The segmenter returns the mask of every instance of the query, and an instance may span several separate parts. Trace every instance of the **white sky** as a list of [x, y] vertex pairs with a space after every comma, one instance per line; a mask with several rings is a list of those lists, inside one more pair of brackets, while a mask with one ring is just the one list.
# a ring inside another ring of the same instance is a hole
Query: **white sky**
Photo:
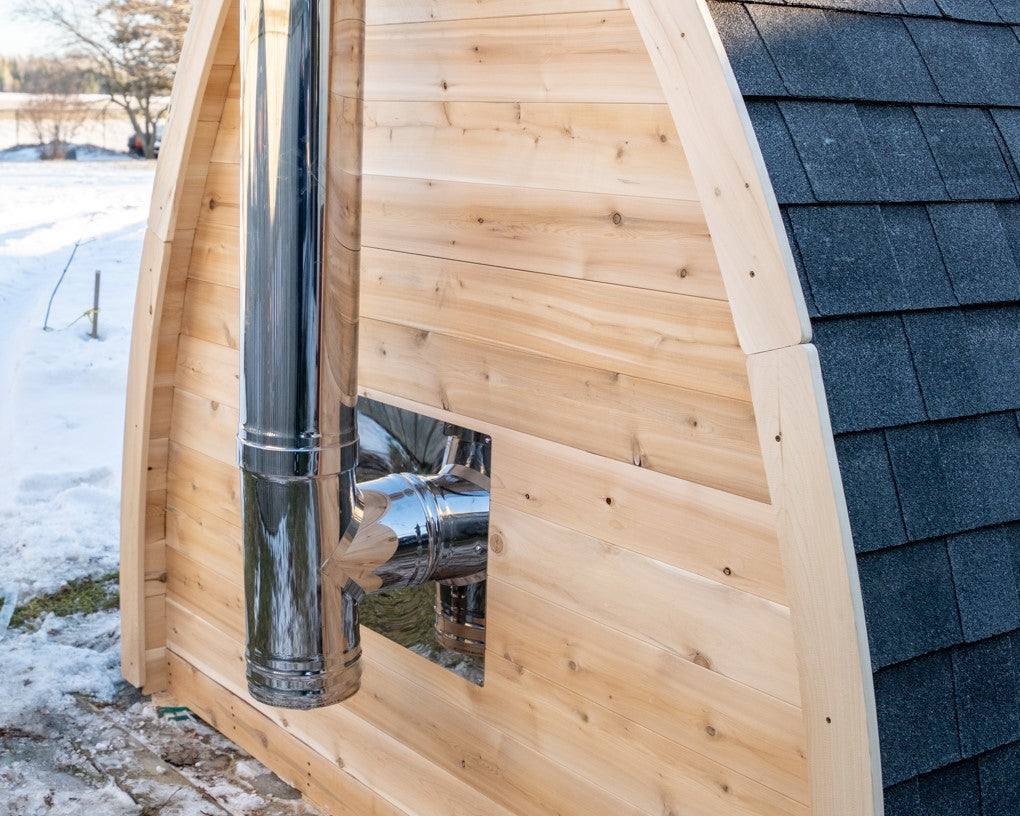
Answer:
[[0, 56], [14, 56], [53, 53], [58, 50], [59, 44], [56, 40], [52, 31], [15, 14], [16, 9], [21, 5], [22, 0], [0, 0]]

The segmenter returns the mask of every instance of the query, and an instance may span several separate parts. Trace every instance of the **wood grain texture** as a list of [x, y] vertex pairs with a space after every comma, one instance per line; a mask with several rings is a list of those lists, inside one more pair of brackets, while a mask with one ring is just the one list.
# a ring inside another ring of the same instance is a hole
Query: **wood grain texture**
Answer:
[[367, 318], [386, 320], [428, 331], [506, 346], [548, 357], [738, 399], [749, 400], [744, 355], [739, 347], [728, 304], [694, 297], [563, 278], [415, 255], [368, 249], [364, 251], [360, 314]]
[[[194, 142], [201, 123], [212, 124], [205, 131], [215, 136], [218, 114], [206, 104], [206, 87], [214, 67], [229, 60], [229, 44], [225, 44], [224, 51], [218, 51], [228, 15], [233, 19], [238, 13], [238, 0], [199, 0], [193, 9], [174, 84], [170, 106], [172, 113], [167, 124], [161, 158], [157, 165], [150, 210], [149, 227], [157, 238], [166, 242], [179, 227], [188, 228], [188, 223], [178, 225], [178, 216], [190, 170], [192, 183], [205, 175], [204, 169], [190, 162]], [[219, 94], [221, 100], [226, 91], [224, 86]], [[211, 138], [207, 149], [211, 152]]]
[[[372, 788], [382, 792], [412, 813], [424, 816], [446, 816], [450, 813], [508, 816], [525, 812], [542, 816], [560, 813], [637, 816], [642, 812], [602, 790], [580, 782], [567, 769], [502, 734], [439, 695], [403, 684], [384, 666], [366, 661], [365, 672], [374, 674], [374, 692], [353, 698], [348, 704], [310, 712], [272, 710], [257, 706], [322, 755], [341, 759], [345, 770], [359, 779], [370, 780]], [[207, 675], [231, 688], [235, 694], [244, 694], [242, 633], [231, 634], [215, 627], [172, 598], [168, 603], [170, 650], [202, 669]], [[185, 701], [179, 689], [171, 688], [175, 695]], [[508, 810], [503, 801], [517, 803]], [[467, 682], [449, 675], [451, 681]]]
[[146, 504], [150, 418], [153, 397], [152, 384], [156, 353], [154, 338], [162, 315], [161, 304], [171, 248], [147, 229], [143, 246], [143, 259], [137, 286], [131, 348], [129, 358], [122, 479], [120, 534], [120, 607], [122, 619], [121, 650], [122, 672], [127, 681], [139, 687], [145, 683], [144, 583], [145, 579], [144, 546], [146, 527]]
[[420, 102], [368, 100], [365, 106], [365, 172], [376, 175], [494, 184], [510, 186], [697, 201], [698, 195], [669, 109], [666, 105], [505, 102]]
[[768, 500], [752, 410], [747, 403], [601, 370], [363, 318], [361, 322], [361, 383], [366, 387], [404, 396], [427, 405], [486, 420], [506, 428], [539, 434], [550, 440], [757, 500]]
[[[171, 101], [173, 113], [168, 123], [162, 160], [158, 162], [141, 262], [129, 359], [124, 448], [122, 468], [121, 549], [122, 674], [132, 684], [153, 688], [146, 676], [150, 648], [162, 646], [162, 637], [147, 626], [143, 587], [146, 573], [145, 542], [155, 535], [164, 536], [147, 512], [151, 468], [148, 459], [151, 438], [163, 436], [160, 422], [152, 413], [161, 406], [153, 391], [158, 359], [172, 357], [173, 343], [167, 352], [162, 333], [172, 336], [174, 310], [164, 310], [164, 300], [169, 290], [173, 306], [178, 285], [168, 283], [169, 277], [183, 278], [184, 257], [190, 254], [194, 222], [182, 202], [193, 187], [196, 174], [204, 176], [218, 119], [214, 97], [222, 99], [220, 63], [232, 64], [218, 48], [228, 15], [239, 7], [228, 0], [203, 0], [194, 7]], [[212, 93], [206, 93], [212, 76]], [[161, 474], [154, 479], [166, 483]]]
[[631, 15], [626, 10], [502, 17], [498, 18], [387, 25], [368, 28], [365, 64], [365, 99], [397, 100], [512, 102], [662, 103], [663, 92]]
[[310, 747], [272, 720], [269, 715], [211, 677], [208, 668], [200, 669], [178, 655], [169, 653], [168, 685], [177, 699], [253, 756], [274, 769], [277, 774], [324, 811], [339, 816], [406, 816], [406, 812], [345, 771], [340, 757], [330, 758]]
[[496, 441], [493, 488], [506, 506], [739, 589], [787, 606], [785, 581], [771, 506], [658, 473], [523, 434], [493, 428], [492, 435]]
[[148, 439], [144, 455], [160, 470], [141, 498], [149, 519], [142, 602], [165, 609], [166, 648], [141, 648], [139, 659], [158, 683], [169, 673], [183, 700], [256, 749], [331, 812], [398, 814], [701, 816], [832, 813], [818, 780], [850, 795], [860, 766], [840, 753], [860, 748], [856, 709], [829, 707], [838, 679], [818, 697], [819, 656], [797, 651], [846, 627], [831, 609], [804, 625], [798, 604], [823, 604], [789, 561], [797, 551], [782, 513], [797, 475], [765, 479], [769, 391], [747, 375], [745, 351], [797, 342], [805, 336], [782, 245], [768, 211], [770, 193], [744, 128], [713, 31], [688, 29], [701, 3], [636, 2], [636, 19], [619, 0], [412, 0], [383, 0], [370, 6], [361, 392], [491, 433], [494, 440], [494, 544], [486, 686], [479, 689], [365, 630], [365, 686], [351, 703], [325, 712], [283, 713], [247, 703], [243, 682], [240, 529], [236, 464], [239, 222], [237, 45], [232, 25], [211, 62], [209, 83], [226, 103], [202, 100], [192, 141], [208, 159], [186, 167], [177, 214], [191, 224], [188, 256], [169, 261], [189, 277], [164, 293], [164, 316], [148, 409], [162, 436]]
[[810, 338], [810, 326], [791, 252], [765, 166], [743, 100], [704, 0], [630, 0], [630, 7], [676, 122], [712, 235], [744, 350], [750, 353], [804, 342]]
[[626, 0], [485, 0], [420, 0], [414, 3], [403, 0], [376, 0], [366, 5], [366, 21], [369, 25], [466, 19], [572, 12], [582, 12], [626, 9]]
[[677, 657], [795, 705], [801, 704], [790, 610], [766, 600], [637, 555], [600, 540], [561, 528], [499, 504], [497, 495], [493, 497], [490, 522], [490, 576], [537, 595], [660, 648]]
[[[806, 750], [800, 709], [738, 682], [728, 683], [696, 663], [676, 655], [551, 602], [548, 598], [525, 592], [492, 578], [488, 600], [487, 649], [520, 669], [546, 679], [699, 754], [802, 803], [809, 801]], [[526, 628], [517, 624], [527, 619]]]
[[812, 812], [821, 816], [868, 816], [882, 813], [882, 786], [870, 659], [854, 551], [816, 351], [810, 344], [750, 356], [748, 365], [769, 481], [776, 510], [796, 634], [812, 788]]
[[364, 246], [636, 287], [721, 300], [726, 296], [700, 204], [683, 201], [524, 188], [367, 175], [364, 180]]

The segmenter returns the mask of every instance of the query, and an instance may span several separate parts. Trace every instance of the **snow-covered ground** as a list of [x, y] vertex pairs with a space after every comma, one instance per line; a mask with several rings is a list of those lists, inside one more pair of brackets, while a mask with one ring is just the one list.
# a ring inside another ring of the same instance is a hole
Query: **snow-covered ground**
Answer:
[[[16, 596], [18, 603], [53, 592], [72, 579], [117, 571], [123, 408], [134, 291], [153, 175], [152, 162], [0, 162], [0, 596], [8, 599], [0, 613], [0, 630]], [[31, 627], [0, 631], [0, 815], [71, 814], [280, 814], [313, 813], [252, 760], [200, 724], [159, 719], [154, 707], [120, 682], [118, 614], [114, 611], [67, 617], [48, 616]], [[96, 271], [101, 273], [99, 339], [88, 337]]]

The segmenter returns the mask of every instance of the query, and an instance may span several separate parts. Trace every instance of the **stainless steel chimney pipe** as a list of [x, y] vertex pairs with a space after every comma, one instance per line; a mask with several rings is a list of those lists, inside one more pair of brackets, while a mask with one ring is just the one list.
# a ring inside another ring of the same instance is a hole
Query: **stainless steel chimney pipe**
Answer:
[[252, 697], [273, 705], [311, 709], [342, 700], [357, 690], [360, 676], [356, 588], [324, 576], [320, 569], [356, 532], [360, 517], [354, 473], [358, 453], [355, 418], [360, 227], [364, 0], [245, 0], [242, 6], [242, 300], [243, 304], [241, 429], [239, 433], [247, 618], [247, 676]]
[[364, 0], [244, 0], [242, 16], [242, 256], [241, 421], [237, 444], [241, 474], [247, 640], [246, 657], [249, 692], [257, 701], [287, 708], [315, 708], [342, 701], [360, 688], [358, 601], [371, 592], [435, 581], [482, 581], [486, 575], [489, 481], [484, 443], [477, 439], [437, 475], [395, 474], [360, 486], [356, 483], [357, 445], [356, 418], [363, 104]]

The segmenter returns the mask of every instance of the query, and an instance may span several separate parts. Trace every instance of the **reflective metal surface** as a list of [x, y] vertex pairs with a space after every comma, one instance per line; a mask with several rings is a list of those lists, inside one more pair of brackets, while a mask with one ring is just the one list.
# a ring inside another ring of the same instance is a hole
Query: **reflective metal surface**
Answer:
[[489, 506], [489, 480], [486, 476], [463, 466], [453, 465], [434, 476], [424, 477], [406, 473], [390, 475], [358, 486], [364, 514], [357, 533], [349, 547], [337, 553], [325, 570], [352, 580], [367, 594], [383, 590], [418, 585], [428, 581], [484, 573], [486, 564]]
[[361, 672], [358, 603], [367, 593], [434, 580], [452, 583], [477, 582], [485, 576], [489, 505], [488, 440], [466, 432], [459, 435], [440, 474], [426, 478], [405, 472], [357, 486], [354, 473], [358, 458], [356, 420], [363, 102], [364, 0], [245, 0], [242, 12], [242, 257], [241, 422], [237, 443], [241, 477], [249, 692], [258, 701], [281, 707], [314, 708], [341, 701], [358, 690]]
[[[363, 48], [363, 8], [355, 1], [341, 4], [352, 20], [337, 21], [333, 38], [329, 0], [244, 0], [242, 11], [242, 187], [243, 270], [242, 389], [239, 459], [242, 470], [242, 522], [244, 537], [248, 681], [253, 697], [269, 704], [306, 708], [338, 702], [357, 689], [360, 674], [355, 587], [323, 579], [320, 568], [342, 540], [352, 540], [361, 513], [355, 497], [356, 428], [354, 416], [356, 393], [358, 256], [360, 248], [361, 67]], [[333, 107], [341, 114], [327, 121], [329, 88], [353, 88], [354, 96]], [[330, 62], [328, 43], [343, 56]]]
[[[484, 570], [444, 580], [437, 585], [435, 603], [435, 631], [438, 643], [444, 648], [475, 656], [483, 656], [485, 642], [486, 574]], [[448, 445], [445, 454], [445, 462], [473, 469], [488, 477], [491, 469], [491, 439], [483, 434], [447, 424]]]
[[452, 583], [438, 583], [436, 589], [436, 614], [435, 629], [438, 642], [444, 648], [476, 656], [484, 655], [485, 636], [486, 581], [480, 581], [459, 586]]

